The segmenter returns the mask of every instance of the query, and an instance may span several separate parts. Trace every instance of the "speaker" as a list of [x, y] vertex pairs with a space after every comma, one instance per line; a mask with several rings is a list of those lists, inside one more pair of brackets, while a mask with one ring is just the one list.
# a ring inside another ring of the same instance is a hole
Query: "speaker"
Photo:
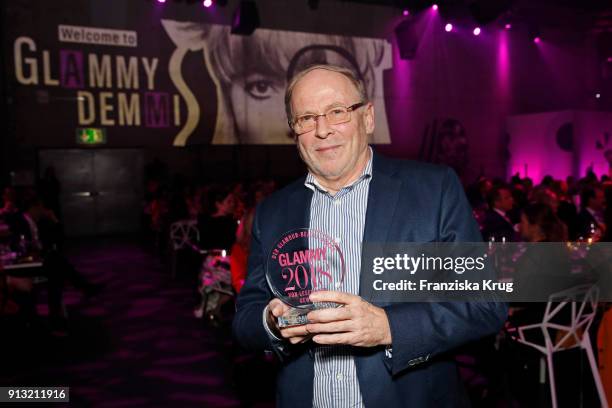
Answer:
[[420, 40], [420, 36], [419, 36], [414, 23], [410, 19], [405, 19], [396, 26], [395, 30], [395, 34], [401, 59], [406, 60], [414, 59], [417, 52]]
[[257, 7], [255, 1], [242, 0], [234, 12], [232, 20], [231, 34], [247, 35], [251, 35], [255, 29], [259, 27], [260, 22]]

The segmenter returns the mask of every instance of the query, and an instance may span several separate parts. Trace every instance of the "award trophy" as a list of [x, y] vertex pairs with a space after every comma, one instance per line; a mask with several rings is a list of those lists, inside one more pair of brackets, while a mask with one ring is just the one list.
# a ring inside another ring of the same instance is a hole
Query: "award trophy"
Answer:
[[309, 297], [312, 292], [324, 290], [341, 290], [345, 275], [345, 264], [343, 255], [339, 247], [332, 238], [320, 231], [312, 229], [303, 228], [286, 232], [274, 245], [266, 261], [266, 279], [271, 290], [276, 297], [291, 307], [291, 311], [287, 314], [278, 318], [278, 327], [287, 327], [301, 325], [308, 323], [306, 315], [311, 310], [341, 306], [332, 302], [311, 302]]

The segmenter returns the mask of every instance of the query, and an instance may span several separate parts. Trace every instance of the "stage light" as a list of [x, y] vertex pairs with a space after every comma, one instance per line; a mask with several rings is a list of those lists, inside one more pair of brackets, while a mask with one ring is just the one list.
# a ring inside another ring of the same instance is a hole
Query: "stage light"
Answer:
[[601, 94], [600, 93], [596, 93], [595, 97], [598, 99], [601, 98]]
[[453, 29], [453, 25], [451, 23], [447, 23], [445, 26], [445, 31], [447, 32], [451, 32]]
[[537, 37], [534, 37], [533, 42], [537, 44], [541, 42], [541, 38], [539, 36], [535, 36]]
[[207, 8], [208, 8], [212, 6], [212, 0], [204, 0], [203, 2], [203, 6]]
[[509, 30], [513, 27], [512, 26], [510, 23], [506, 23], [505, 25], [505, 29], [508, 30]]
[[160, 3], [164, 3], [167, 1], [165, 0], [156, 0]]
[[403, 16], [408, 16], [410, 14], [409, 11], [410, 10], [404, 9], [403, 12]]
[[607, 60], [608, 63], [612, 63], [612, 57], [608, 57]]
[[438, 6], [437, 4], [433, 4], [432, 7], [433, 10], [436, 11], [437, 11], [439, 7]]
[[473, 31], [473, 35], [477, 36], [481, 34], [481, 30], [480, 27], [475, 27]]

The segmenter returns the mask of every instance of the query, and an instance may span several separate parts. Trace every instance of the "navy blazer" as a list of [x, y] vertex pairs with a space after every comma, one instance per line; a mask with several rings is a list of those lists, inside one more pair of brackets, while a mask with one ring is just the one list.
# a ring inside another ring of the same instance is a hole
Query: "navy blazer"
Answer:
[[[452, 354], [453, 349], [467, 342], [499, 331], [507, 316], [507, 305], [500, 303], [457, 303], [408, 303], [378, 304], [387, 312], [392, 336], [392, 357], [386, 356], [384, 347], [353, 348], [361, 393], [366, 407], [454, 407], [467, 405]], [[409, 242], [451, 241], [480, 242], [481, 236], [458, 178], [450, 168], [418, 162], [391, 160], [375, 153], [373, 160], [373, 172], [369, 190], [364, 237], [364, 242]], [[305, 186], [304, 177], [272, 195], [258, 206], [254, 219], [247, 278], [237, 300], [237, 310], [233, 325], [234, 336], [243, 347], [254, 350], [274, 350], [283, 362], [277, 380], [277, 406], [294, 408], [311, 407], [313, 398], [313, 342], [295, 345], [282, 341], [272, 341], [264, 328], [262, 318], [264, 308], [273, 297], [266, 283], [264, 265], [271, 247], [282, 234], [292, 229], [308, 227], [312, 191]]]

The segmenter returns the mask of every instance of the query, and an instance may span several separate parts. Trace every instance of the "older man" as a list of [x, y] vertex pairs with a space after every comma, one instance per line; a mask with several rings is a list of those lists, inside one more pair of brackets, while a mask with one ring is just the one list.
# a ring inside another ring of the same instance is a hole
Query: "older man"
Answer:
[[[299, 152], [309, 170], [306, 176], [271, 196], [259, 206], [255, 215], [247, 281], [238, 298], [234, 329], [235, 336], [243, 346], [253, 349], [273, 349], [283, 362], [277, 382], [278, 407], [353, 407], [372, 406], [399, 407], [460, 406], [464, 400], [451, 351], [461, 344], [498, 331], [506, 317], [506, 305], [490, 303], [415, 303], [371, 304], [361, 298], [359, 284], [361, 247], [363, 242], [480, 241], [480, 235], [456, 175], [449, 168], [406, 161], [392, 161], [374, 153], [368, 145], [368, 136], [374, 131], [375, 115], [362, 84], [351, 71], [336, 66], [318, 65], [307, 68], [293, 78], [286, 91], [286, 109], [290, 125], [295, 134]], [[273, 296], [266, 283], [264, 265], [272, 245], [283, 233], [296, 228], [316, 228], [335, 238], [344, 254], [347, 272], [342, 292], [320, 292], [311, 294], [311, 300], [342, 303], [344, 307], [309, 312], [307, 325], [279, 329], [275, 320], [289, 311], [289, 307]]]

